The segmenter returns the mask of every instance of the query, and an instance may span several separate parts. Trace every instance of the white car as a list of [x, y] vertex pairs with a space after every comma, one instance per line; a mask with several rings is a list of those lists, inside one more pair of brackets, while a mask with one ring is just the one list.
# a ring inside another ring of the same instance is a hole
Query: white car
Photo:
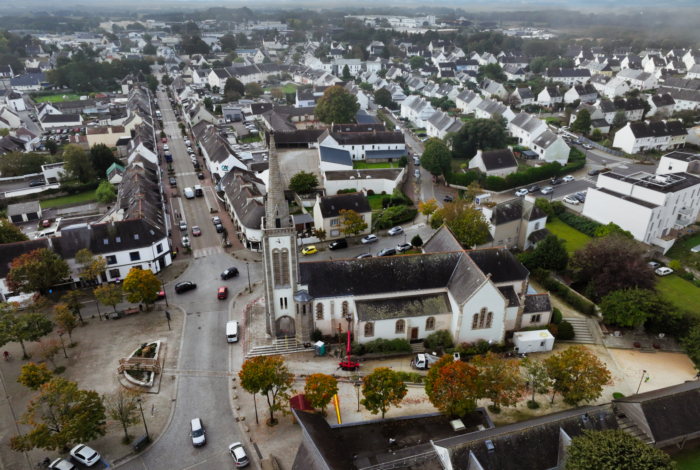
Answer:
[[403, 233], [403, 231], [402, 227], [398, 226], [389, 230], [388, 233], [391, 237], [392, 236]]
[[666, 267], [662, 267], [655, 270], [655, 273], [660, 276], [665, 276], [670, 274], [673, 273], [673, 269]]
[[553, 192], [553, 188], [549, 186], [547, 186], [541, 190], [541, 193], [547, 195], [545, 194], [549, 194]]
[[520, 197], [524, 196], [528, 194], [528, 190], [525, 188], [521, 188], [523, 189], [520, 189], [515, 192], [515, 196]]
[[182, 246], [186, 248], [191, 246], [189, 237], [188, 236], [184, 236], [183, 238], [182, 236]]
[[563, 198], [564, 202], [574, 205], [578, 205], [579, 203], [579, 201], [575, 198], [571, 196], [567, 196]]
[[70, 455], [79, 462], [89, 467], [93, 465], [98, 462], [100, 458], [100, 454], [91, 448], [85, 445], [76, 445], [70, 452]]
[[410, 250], [413, 248], [411, 244], [409, 243], [401, 243], [403, 244], [399, 244], [396, 248], [396, 251], [399, 253], [405, 252]]
[[52, 462], [49, 466], [49, 470], [77, 470], [77, 468], [73, 463], [69, 462], [66, 460], [59, 458]]
[[229, 445], [229, 452], [232, 457], [237, 469], [247, 466], [250, 462], [244, 448], [240, 442], [237, 442]]
[[571, 175], [566, 175], [568, 176], [565, 176], [561, 179], [565, 182], [570, 182], [575, 180], [575, 178]]
[[205, 432], [201, 418], [196, 418], [191, 421], [191, 431], [190, 436], [192, 440], [194, 446], [200, 446], [204, 444], [206, 440], [205, 437]]
[[652, 261], [648, 263], [648, 266], [653, 269], [659, 268], [661, 266], [660, 263]]
[[166, 144], [164, 144], [163, 147], [163, 149], [167, 151], [168, 149], [169, 151], [169, 146]]
[[590, 145], [585, 143], [581, 145], [583, 146], [582, 147], [586, 149], [592, 149], [594, 148]]
[[367, 244], [375, 242], [379, 241], [378, 240], [377, 236], [373, 234], [371, 234], [361, 239], [361, 241], [363, 244]]

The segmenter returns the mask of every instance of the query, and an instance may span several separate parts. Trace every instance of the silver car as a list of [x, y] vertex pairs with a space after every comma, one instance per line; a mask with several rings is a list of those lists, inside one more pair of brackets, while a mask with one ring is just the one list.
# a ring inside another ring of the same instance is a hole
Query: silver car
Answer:
[[541, 193], [547, 195], [545, 194], [549, 194], [553, 192], [553, 188], [549, 186], [547, 186], [541, 190]]

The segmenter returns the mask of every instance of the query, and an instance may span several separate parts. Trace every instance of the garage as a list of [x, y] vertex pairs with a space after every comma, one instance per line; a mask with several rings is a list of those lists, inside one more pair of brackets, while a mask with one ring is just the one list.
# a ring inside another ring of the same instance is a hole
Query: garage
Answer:
[[14, 224], [39, 220], [41, 217], [41, 208], [38, 201], [28, 202], [8, 205], [7, 211], [10, 221]]

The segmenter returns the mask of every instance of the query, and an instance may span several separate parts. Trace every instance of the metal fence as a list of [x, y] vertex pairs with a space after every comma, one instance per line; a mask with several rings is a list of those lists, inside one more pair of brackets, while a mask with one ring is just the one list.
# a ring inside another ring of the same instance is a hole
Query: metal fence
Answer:
[[581, 136], [580, 139], [583, 142], [590, 145], [595, 148], [615, 156], [624, 157], [624, 153], [620, 151], [614, 150], [601, 145], [584, 137]]

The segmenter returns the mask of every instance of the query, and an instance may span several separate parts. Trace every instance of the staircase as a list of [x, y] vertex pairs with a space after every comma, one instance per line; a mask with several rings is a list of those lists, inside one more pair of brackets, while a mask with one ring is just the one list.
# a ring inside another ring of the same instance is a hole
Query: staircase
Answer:
[[575, 337], [571, 340], [565, 342], [580, 343], [595, 344], [595, 341], [589, 329], [588, 322], [588, 318], [570, 317], [566, 317], [562, 320], [569, 322], [573, 327], [575, 333]]
[[624, 414], [617, 412], [616, 415], [616, 420], [620, 429], [636, 438], [637, 438], [650, 445], [653, 442], [651, 438], [631, 419]]
[[302, 343], [295, 340], [297, 339], [289, 339], [286, 341], [279, 341], [275, 344], [271, 344], [266, 346], [260, 346], [254, 347], [246, 354], [246, 358], [258, 356], [266, 356], [296, 353], [314, 351], [314, 347], [305, 348]]
[[423, 345], [423, 342], [419, 342], [421, 343], [411, 343], [412, 353], [417, 354], [422, 353], [426, 350], [425, 349]]

